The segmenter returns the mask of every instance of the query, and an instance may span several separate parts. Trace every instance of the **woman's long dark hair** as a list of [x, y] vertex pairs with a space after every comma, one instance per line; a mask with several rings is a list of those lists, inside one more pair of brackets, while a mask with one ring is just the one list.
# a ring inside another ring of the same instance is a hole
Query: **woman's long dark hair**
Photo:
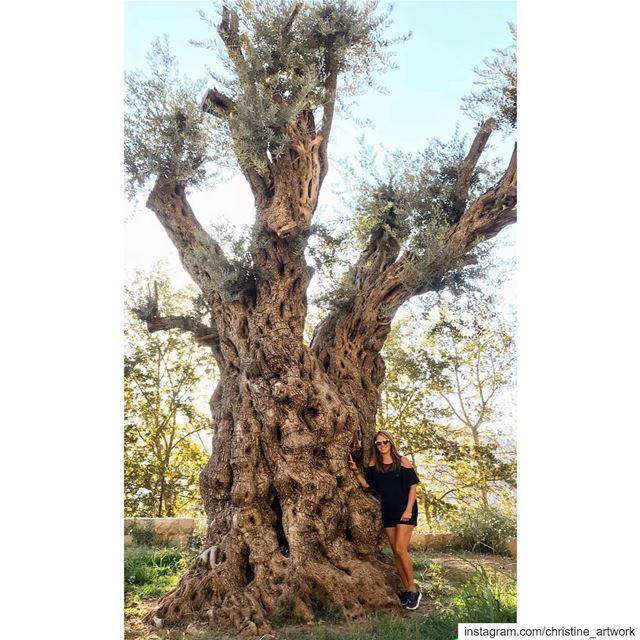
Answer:
[[374, 442], [373, 446], [375, 458], [375, 466], [377, 470], [381, 471], [385, 470], [383, 466], [382, 457], [378, 447], [374, 444], [379, 436], [382, 436], [390, 441], [390, 452], [393, 460], [391, 469], [395, 472], [399, 471], [401, 466], [401, 457], [396, 449], [391, 435], [385, 431], [378, 431], [374, 436]]

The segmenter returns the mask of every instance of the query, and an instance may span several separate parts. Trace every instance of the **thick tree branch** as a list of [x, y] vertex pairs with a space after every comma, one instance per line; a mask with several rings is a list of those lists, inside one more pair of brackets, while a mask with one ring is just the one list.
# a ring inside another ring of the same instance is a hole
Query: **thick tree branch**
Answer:
[[273, 191], [266, 207], [259, 207], [258, 221], [267, 229], [281, 238], [300, 237], [309, 226], [317, 205], [322, 167], [319, 152], [319, 148], [322, 142], [322, 136], [313, 132], [312, 113], [308, 110], [304, 110], [296, 121], [287, 124], [287, 134], [292, 141], [288, 149], [281, 153], [273, 165]]
[[[248, 82], [249, 78], [247, 64], [242, 50], [243, 46], [250, 46], [249, 41], [239, 33], [239, 16], [235, 10], [223, 5], [221, 21], [217, 29], [218, 33], [224, 44], [228, 55], [234, 65], [237, 76]], [[250, 185], [258, 208], [266, 207], [270, 193], [270, 186], [264, 178], [251, 166], [243, 166], [242, 170]], [[230, 109], [235, 106], [232, 100], [216, 91], [214, 98], [214, 104], [218, 105], [213, 109], [221, 109], [223, 113], [231, 113]], [[202, 103], [204, 109], [206, 105], [206, 98]]]
[[407, 252], [397, 262], [415, 266], [405, 270], [407, 276], [404, 283], [407, 291], [404, 299], [399, 300], [399, 304], [414, 296], [438, 289], [441, 285], [443, 276], [452, 269], [469, 263], [469, 252], [479, 243], [495, 236], [505, 227], [517, 220], [517, 150], [515, 146], [509, 164], [500, 180], [471, 203], [458, 222], [449, 226], [441, 251], [425, 264], [420, 264], [413, 255]]
[[464, 211], [468, 201], [469, 191], [471, 184], [474, 171], [492, 132], [496, 126], [495, 119], [491, 118], [483, 122], [478, 131], [467, 155], [458, 168], [458, 177], [454, 189], [454, 205], [449, 217], [450, 222], [457, 222]]
[[209, 346], [217, 346], [219, 342], [219, 337], [218, 332], [215, 326], [206, 325], [196, 318], [191, 316], [180, 315], [160, 316], [157, 283], [154, 283], [154, 289], [153, 293], [149, 292], [147, 303], [144, 307], [139, 307], [132, 310], [135, 315], [141, 320], [146, 323], [148, 331], [152, 333], [165, 330], [178, 329], [191, 333], [199, 343]]
[[[239, 17], [236, 11], [223, 5], [221, 21], [217, 29], [218, 33], [224, 44], [228, 55], [234, 66], [238, 77], [247, 79], [248, 75], [247, 64], [242, 50], [243, 44], [247, 46], [247, 41], [242, 39], [239, 29]], [[258, 208], [266, 207], [270, 194], [270, 186], [254, 167], [249, 165], [241, 168], [252, 190]], [[202, 108], [207, 112], [227, 117], [234, 112], [236, 106], [233, 100], [214, 89], [208, 91], [201, 104]]]
[[215, 324], [207, 325], [193, 317], [173, 315], [169, 316], [160, 316], [158, 308], [158, 297], [157, 286], [154, 286], [154, 293], [150, 295], [145, 307], [133, 309], [135, 315], [145, 322], [150, 333], [166, 330], [178, 329], [192, 334], [197, 343], [211, 348], [213, 355], [220, 370], [224, 367], [225, 362], [220, 343], [220, 337]]
[[[263, 178], [254, 167], [248, 165], [241, 168], [243, 173], [249, 184], [254, 196], [256, 207], [260, 209], [266, 206], [272, 195], [272, 185]], [[265, 161], [269, 162], [267, 157], [265, 153]]]
[[302, 2], [297, 2], [293, 9], [293, 10], [283, 29], [282, 33], [285, 44], [288, 42], [290, 31], [297, 16], [303, 4]]
[[323, 109], [322, 123], [320, 132], [321, 136], [321, 140], [319, 148], [319, 154], [321, 167], [320, 176], [320, 183], [321, 185], [328, 171], [329, 164], [328, 161], [328, 143], [332, 126], [335, 107], [338, 73], [338, 66], [332, 55], [328, 51], [325, 56], [326, 77], [325, 84], [325, 103]]
[[206, 296], [214, 295], [218, 299], [220, 282], [228, 277], [235, 270], [225, 256], [221, 247], [201, 226], [186, 198], [184, 186], [170, 183], [160, 178], [156, 183], [147, 200], [147, 207], [155, 213], [178, 252], [183, 266]]
[[234, 64], [239, 76], [246, 71], [246, 62], [244, 58], [239, 31], [239, 17], [236, 11], [224, 5], [223, 4], [221, 22], [217, 30], [220, 37], [225, 45], [229, 57]]
[[481, 195], [470, 205], [457, 224], [451, 228], [445, 243], [446, 252], [452, 258], [458, 260], [464, 257], [475, 245], [496, 235], [505, 227], [515, 222], [517, 218], [517, 150], [514, 146], [510, 162], [504, 174], [496, 184]]
[[399, 227], [393, 201], [393, 194], [382, 192], [376, 195], [389, 204], [380, 222], [372, 229], [367, 245], [360, 255], [354, 267], [354, 282], [358, 290], [363, 290], [372, 278], [374, 279], [387, 269], [398, 257], [400, 250], [400, 243], [398, 239]]
[[[391, 321], [400, 306], [412, 297], [441, 288], [447, 272], [469, 261], [469, 252], [480, 242], [494, 236], [503, 228], [516, 221], [517, 181], [516, 148], [507, 169], [498, 182], [475, 200], [457, 222], [449, 225], [440, 250], [426, 261], [407, 251], [394, 261], [388, 259], [394, 254], [389, 243], [376, 244], [375, 239], [378, 229], [374, 229], [367, 248], [361, 256], [354, 270], [355, 294], [349, 307], [332, 311], [316, 329], [311, 346], [325, 370], [337, 383], [344, 393], [366, 412], [366, 405], [371, 402], [377, 407], [377, 387], [384, 377], [384, 365], [379, 355], [390, 330]], [[363, 379], [356, 381], [343, 378], [343, 371], [355, 369], [363, 372]], [[483, 141], [476, 138], [476, 149], [468, 155], [469, 167]], [[348, 357], [356, 360], [351, 368], [340, 366], [340, 361]]]
[[209, 346], [217, 345], [219, 341], [218, 333], [216, 328], [199, 322], [194, 318], [187, 316], [155, 316], [146, 320], [147, 327], [150, 333], [165, 330], [178, 329], [192, 333], [198, 343]]

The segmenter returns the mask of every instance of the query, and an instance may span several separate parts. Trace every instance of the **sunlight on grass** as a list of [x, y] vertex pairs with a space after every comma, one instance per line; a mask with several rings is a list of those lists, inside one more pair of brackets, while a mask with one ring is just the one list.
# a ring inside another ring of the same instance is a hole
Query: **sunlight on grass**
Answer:
[[[314, 602], [314, 609], [320, 621], [312, 625], [296, 625], [287, 619], [286, 612], [274, 617], [274, 637], [284, 640], [451, 640], [456, 637], [458, 622], [516, 622], [516, 580], [511, 575], [494, 567], [490, 569], [482, 565], [483, 557], [466, 553], [434, 554], [426, 550], [413, 552], [416, 579], [429, 605], [429, 613], [422, 605], [419, 610], [410, 614], [399, 610], [397, 614], [382, 612], [354, 623], [341, 623], [339, 613], [328, 603], [318, 600]], [[137, 547], [125, 550], [125, 614], [135, 617], [143, 614], [142, 603], [159, 597], [173, 588], [192, 559], [193, 551], [170, 548]], [[198, 633], [199, 640], [231, 640], [235, 635], [203, 628]], [[162, 630], [163, 640], [184, 640], [184, 628]]]

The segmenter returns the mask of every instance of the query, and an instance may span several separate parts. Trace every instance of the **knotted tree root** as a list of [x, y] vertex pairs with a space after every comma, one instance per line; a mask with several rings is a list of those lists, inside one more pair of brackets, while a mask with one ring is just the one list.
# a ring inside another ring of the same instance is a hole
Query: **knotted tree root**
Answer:
[[[234, 516], [236, 528], [220, 539], [218, 544], [210, 544], [196, 559], [174, 590], [161, 599], [155, 608], [146, 615], [144, 621], [160, 626], [206, 620], [212, 628], [230, 627], [247, 636], [263, 635], [271, 631], [273, 621], [311, 622], [330, 609], [348, 622], [374, 609], [392, 608], [398, 605], [393, 592], [398, 583], [393, 568], [371, 552], [370, 546], [338, 538], [324, 545], [305, 546], [304, 552], [294, 552], [282, 544], [287, 538], [278, 540], [275, 527], [278, 517], [274, 510], [274, 522], [244, 536], [240, 532], [246, 523], [252, 529], [251, 522], [256, 519], [238, 512]], [[297, 535], [311, 539], [326, 528], [321, 525], [322, 519], [298, 522]], [[366, 535], [362, 528], [363, 514], [358, 511], [360, 517], [347, 518], [347, 530]], [[373, 513], [374, 526], [379, 526], [377, 507], [368, 496], [360, 495], [355, 501], [363, 501]]]

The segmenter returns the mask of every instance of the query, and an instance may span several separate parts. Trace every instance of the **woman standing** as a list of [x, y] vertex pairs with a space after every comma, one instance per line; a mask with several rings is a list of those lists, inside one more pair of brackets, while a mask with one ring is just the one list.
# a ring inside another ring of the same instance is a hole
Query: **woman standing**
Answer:
[[419, 482], [416, 472], [407, 458], [399, 455], [389, 433], [379, 430], [374, 437], [374, 455], [366, 469], [364, 477], [359, 471], [350, 455], [349, 466], [355, 473], [357, 481], [364, 489], [371, 488], [380, 495], [383, 526], [393, 552], [395, 565], [405, 589], [399, 595], [401, 604], [408, 609], [418, 609], [422, 595], [414, 583], [413, 566], [408, 547], [413, 530], [417, 524], [417, 516], [416, 487]]

